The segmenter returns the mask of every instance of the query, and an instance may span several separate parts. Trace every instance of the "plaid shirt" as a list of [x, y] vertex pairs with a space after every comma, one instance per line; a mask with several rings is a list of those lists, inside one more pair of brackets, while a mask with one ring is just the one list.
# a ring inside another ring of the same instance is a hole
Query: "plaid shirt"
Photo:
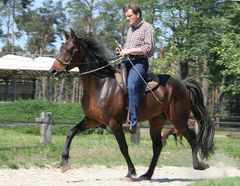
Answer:
[[153, 27], [148, 23], [144, 21], [142, 21], [137, 27], [133, 27], [129, 28], [127, 35], [127, 37], [125, 47], [126, 49], [137, 48], [141, 48], [145, 56], [150, 57], [152, 56], [154, 51], [155, 35]]

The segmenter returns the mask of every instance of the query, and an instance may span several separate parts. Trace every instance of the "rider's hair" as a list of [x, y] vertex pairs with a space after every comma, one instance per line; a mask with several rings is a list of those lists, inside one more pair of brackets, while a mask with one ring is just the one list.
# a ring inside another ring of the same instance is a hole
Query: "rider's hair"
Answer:
[[134, 14], [140, 13], [140, 18], [142, 18], [142, 13], [140, 8], [139, 5], [138, 5], [134, 3], [130, 3], [128, 4], [127, 4], [125, 8], [125, 12], [129, 10], [129, 9], [133, 9], [132, 10]]

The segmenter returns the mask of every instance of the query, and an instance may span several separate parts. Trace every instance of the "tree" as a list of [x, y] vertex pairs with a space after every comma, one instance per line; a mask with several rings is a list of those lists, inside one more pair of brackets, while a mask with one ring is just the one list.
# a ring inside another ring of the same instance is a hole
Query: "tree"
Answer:
[[69, 15], [69, 22], [71, 25], [72, 29], [79, 33], [83, 32], [86, 33], [93, 33], [97, 30], [96, 29], [98, 22], [98, 11], [101, 7], [101, 1], [95, 0], [73, 0], [67, 3], [67, 11]]
[[53, 47], [53, 44], [56, 40], [56, 36], [62, 36], [62, 32], [64, 29], [66, 21], [66, 17], [64, 13], [64, 9], [61, 0], [55, 3], [51, 0], [46, 0], [43, 4], [43, 6], [35, 10], [30, 10], [21, 14], [16, 20], [19, 29], [27, 33], [28, 39], [27, 43], [28, 47], [27, 47], [30, 52], [40, 56], [48, 54], [49, 55], [53, 55], [52, 51]]
[[[240, 95], [239, 80], [240, 75], [240, 71], [239, 64], [240, 66], [239, 57], [240, 57], [239, 53], [240, 39], [239, 35], [240, 31], [240, 27], [238, 19], [240, 14], [240, 9], [239, 3], [226, 1], [223, 1], [217, 5], [217, 15], [215, 18], [219, 24], [214, 28], [215, 35], [215, 39], [214, 41], [215, 45], [211, 49], [211, 56], [209, 66], [211, 76], [209, 76], [209, 81], [213, 82], [211, 88], [212, 96], [214, 99], [212, 100], [213, 108], [213, 114], [220, 115], [223, 108], [224, 108], [223, 103], [224, 100], [229, 103], [234, 100], [234, 96]], [[230, 106], [234, 104], [231, 103], [228, 110], [231, 110]], [[222, 83], [215, 83], [220, 82]]]
[[[214, 13], [215, 5], [213, 0], [207, 2], [202, 0], [193, 1], [193, 0], [182, 1], [170, 0], [163, 0], [161, 4], [162, 10], [159, 18], [162, 24], [163, 32], [163, 39], [169, 43], [175, 43], [178, 48], [179, 52], [178, 54], [179, 58], [181, 77], [184, 78], [189, 75], [189, 65], [194, 66], [199, 65], [202, 69], [206, 66], [205, 64], [208, 59], [209, 55], [209, 50], [211, 45], [210, 41], [213, 31], [212, 29], [213, 27], [211, 20]], [[203, 70], [207, 73], [209, 71]], [[196, 72], [193, 73], [196, 74]]]
[[101, 26], [98, 30], [99, 35], [102, 40], [106, 40], [107, 41], [105, 45], [109, 50], [113, 51], [116, 47], [115, 39], [116, 40], [118, 41], [123, 48], [123, 46], [125, 42], [127, 31], [128, 26], [126, 21], [125, 20], [124, 10], [127, 2], [124, 0], [116, 0], [114, 1], [106, 1], [103, 5], [102, 9], [100, 11], [101, 22]]
[[228, 84], [223, 87], [225, 91], [229, 91], [233, 94], [237, 94], [240, 93], [240, 88], [239, 84], [240, 78], [240, 54], [239, 50], [240, 44], [240, 25], [238, 19], [240, 15], [240, 4], [232, 2], [233, 3], [227, 3], [223, 4], [220, 8], [221, 13], [220, 17], [224, 26], [220, 27], [221, 29], [219, 33], [219, 44], [215, 46], [212, 50], [213, 54], [217, 55], [216, 65], [218, 65], [222, 67], [219, 72], [222, 77], [227, 77], [231, 84]]
[[[31, 1], [27, 0], [5, 0], [0, 2], [0, 12], [1, 18], [0, 16], [0, 21], [6, 28], [6, 33], [2, 36], [5, 37], [5, 44], [4, 51], [2, 52], [10, 53], [10, 50], [13, 55], [15, 52], [15, 48], [19, 48], [20, 47], [15, 47], [15, 38], [17, 38], [21, 36], [20, 33], [15, 30], [15, 18], [26, 8], [31, 5]], [[11, 43], [10, 41], [11, 39]]]

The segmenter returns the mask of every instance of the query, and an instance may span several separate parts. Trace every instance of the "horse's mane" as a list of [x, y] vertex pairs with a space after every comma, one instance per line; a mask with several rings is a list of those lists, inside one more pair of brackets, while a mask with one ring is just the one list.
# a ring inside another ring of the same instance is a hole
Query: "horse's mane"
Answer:
[[88, 52], [88, 56], [92, 62], [97, 62], [93, 64], [93, 66], [92, 70], [102, 67], [108, 64], [108, 66], [102, 69], [95, 72], [96, 75], [101, 78], [109, 77], [109, 76], [113, 77], [114, 75], [114, 69], [110, 64], [109, 66], [108, 60], [109, 56], [106, 51], [104, 47], [97, 42], [92, 36], [80, 36], [82, 37], [78, 38], [81, 43], [87, 47], [86, 53], [87, 52]]

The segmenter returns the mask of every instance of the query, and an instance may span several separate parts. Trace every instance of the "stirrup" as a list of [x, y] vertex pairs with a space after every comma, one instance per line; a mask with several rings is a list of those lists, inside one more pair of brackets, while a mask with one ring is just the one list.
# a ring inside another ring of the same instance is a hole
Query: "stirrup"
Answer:
[[133, 126], [130, 125], [129, 133], [134, 134], [136, 133], [137, 129], [137, 125], [133, 127]]
[[129, 131], [131, 126], [130, 123], [124, 123], [122, 126], [123, 130], [126, 132], [128, 132]]
[[123, 125], [122, 123], [122, 127], [124, 131], [129, 131], [130, 127], [130, 113], [128, 108], [128, 111], [126, 121]]

